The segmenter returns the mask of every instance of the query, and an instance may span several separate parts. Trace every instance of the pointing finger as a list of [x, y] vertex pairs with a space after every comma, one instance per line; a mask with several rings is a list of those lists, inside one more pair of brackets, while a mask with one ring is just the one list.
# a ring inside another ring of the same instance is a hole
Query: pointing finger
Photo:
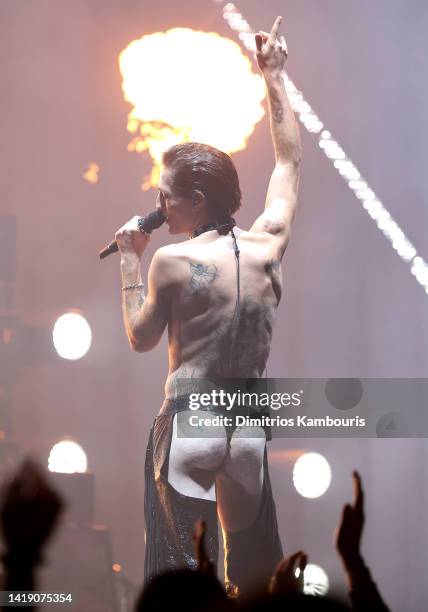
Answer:
[[275, 21], [272, 28], [270, 33], [269, 36], [268, 44], [273, 46], [275, 42], [278, 31], [282, 20], [282, 16], [278, 16]]

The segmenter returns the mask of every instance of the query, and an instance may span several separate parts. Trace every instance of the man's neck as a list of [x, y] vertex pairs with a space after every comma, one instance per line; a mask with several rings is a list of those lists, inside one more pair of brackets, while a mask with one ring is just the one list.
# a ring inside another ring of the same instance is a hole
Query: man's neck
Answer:
[[235, 225], [235, 221], [232, 217], [228, 217], [230, 218], [220, 222], [213, 220], [208, 221], [203, 224], [197, 226], [189, 233], [188, 238], [191, 239], [204, 233], [216, 229], [219, 233], [224, 235], [230, 232], [230, 231]]

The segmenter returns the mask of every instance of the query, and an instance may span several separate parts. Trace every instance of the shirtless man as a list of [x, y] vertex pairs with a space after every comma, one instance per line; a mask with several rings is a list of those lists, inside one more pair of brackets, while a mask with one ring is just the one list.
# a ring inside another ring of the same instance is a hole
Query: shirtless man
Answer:
[[[142, 289], [140, 262], [150, 237], [139, 232], [136, 216], [117, 232], [116, 237], [121, 255], [124, 324], [131, 348], [145, 353], [157, 345], [167, 325], [169, 342], [169, 372], [165, 387], [165, 401], [151, 431], [146, 458], [145, 516], [146, 520], [146, 580], [161, 571], [182, 565], [195, 565], [191, 536], [194, 521], [202, 515], [207, 524], [207, 546], [214, 563], [217, 555], [217, 515], [220, 521], [225, 541], [226, 582], [230, 589], [244, 590], [267, 578], [282, 555], [267, 467], [265, 437], [249, 437], [242, 429], [229, 436], [220, 425], [217, 437], [177, 438], [177, 413], [184, 408], [177, 403], [176, 381], [183, 378], [262, 377], [269, 353], [273, 324], [281, 295], [282, 283], [280, 263], [287, 245], [297, 200], [301, 147], [298, 127], [287, 97], [283, 77], [287, 53], [285, 40], [278, 32], [282, 17], [277, 17], [270, 33], [256, 33], [256, 58], [265, 80], [268, 95], [271, 129], [276, 161], [270, 181], [264, 211], [247, 232], [233, 227], [232, 214], [239, 208], [241, 195], [236, 171], [229, 157], [212, 147], [191, 143], [175, 146], [165, 153], [158, 188], [157, 206], [165, 214], [170, 234], [187, 234], [190, 240], [161, 247], [154, 255], [149, 268], [147, 297]], [[237, 262], [239, 258], [239, 299], [237, 311]]]

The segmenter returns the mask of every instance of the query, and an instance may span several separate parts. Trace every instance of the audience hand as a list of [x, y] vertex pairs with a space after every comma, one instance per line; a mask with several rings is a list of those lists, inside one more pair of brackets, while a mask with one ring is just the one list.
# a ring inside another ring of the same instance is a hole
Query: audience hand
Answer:
[[353, 504], [346, 504], [343, 509], [341, 519], [338, 527], [336, 531], [335, 544], [344, 565], [347, 570], [353, 569], [357, 565], [361, 564], [362, 561], [360, 551], [361, 538], [364, 524], [364, 496], [359, 473], [355, 471], [353, 473], [354, 497]]
[[[303, 551], [298, 551], [289, 557], [282, 560], [278, 565], [270, 581], [269, 590], [271, 594], [284, 596], [297, 593], [302, 593], [304, 584], [304, 573], [307, 563], [307, 556]], [[299, 569], [298, 577], [296, 577], [296, 570]]]

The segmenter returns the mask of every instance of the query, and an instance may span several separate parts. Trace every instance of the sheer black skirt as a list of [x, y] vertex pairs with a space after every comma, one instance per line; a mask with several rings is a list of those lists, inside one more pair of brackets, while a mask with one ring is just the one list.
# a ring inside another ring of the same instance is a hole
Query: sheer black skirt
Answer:
[[[160, 573], [170, 570], [185, 567], [196, 568], [197, 564], [192, 542], [193, 527], [196, 520], [202, 517], [207, 526], [205, 542], [207, 553], [216, 567], [219, 547], [218, 539], [217, 502], [186, 496], [176, 491], [168, 481], [168, 467], [173, 428], [174, 414], [188, 408], [184, 402], [173, 400], [166, 400], [162, 413], [156, 417], [150, 432], [145, 461], [145, 539], [146, 543], [144, 579], [145, 583]], [[276, 512], [268, 470], [267, 453], [265, 447], [263, 463], [264, 472], [262, 493], [257, 518], [251, 526], [239, 532], [223, 532], [225, 563], [225, 580], [228, 591], [243, 593], [266, 586], [277, 564], [283, 556], [278, 530]], [[233, 432], [233, 428], [226, 432], [229, 438]]]

